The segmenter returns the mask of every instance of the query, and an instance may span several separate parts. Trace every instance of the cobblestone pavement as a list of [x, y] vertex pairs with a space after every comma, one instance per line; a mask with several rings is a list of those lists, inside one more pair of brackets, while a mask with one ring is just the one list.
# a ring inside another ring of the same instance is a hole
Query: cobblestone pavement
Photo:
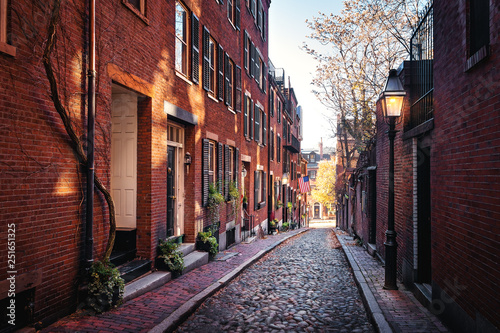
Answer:
[[178, 328], [177, 332], [250, 332], [254, 331], [277, 332], [374, 332], [373, 328], [369, 321], [359, 293], [343, 252], [331, 229], [313, 229], [308, 232], [285, 242], [243, 273], [225, 288], [209, 299], [182, 325]]

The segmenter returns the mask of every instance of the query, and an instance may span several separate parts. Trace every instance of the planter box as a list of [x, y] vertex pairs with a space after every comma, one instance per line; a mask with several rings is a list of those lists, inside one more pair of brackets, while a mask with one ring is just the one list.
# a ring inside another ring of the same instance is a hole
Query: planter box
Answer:
[[202, 240], [196, 239], [196, 244], [195, 242], [196, 248], [196, 250], [208, 252], [210, 251], [210, 243], [201, 241]]

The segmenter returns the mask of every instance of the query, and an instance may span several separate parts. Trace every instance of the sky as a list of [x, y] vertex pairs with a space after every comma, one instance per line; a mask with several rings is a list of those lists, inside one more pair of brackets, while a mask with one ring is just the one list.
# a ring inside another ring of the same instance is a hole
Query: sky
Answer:
[[339, 14], [343, 6], [343, 0], [272, 0], [269, 12], [269, 55], [271, 60], [276, 68], [284, 68], [287, 81], [290, 76], [291, 85], [303, 110], [303, 140], [301, 145], [302, 149], [317, 148], [322, 137], [324, 147], [334, 147], [335, 141], [331, 138], [332, 132], [324, 116], [328, 111], [314, 95], [312, 91], [315, 87], [311, 84], [314, 74], [317, 62], [301, 48], [304, 42], [310, 45], [314, 45], [314, 41], [305, 37], [312, 32], [305, 23], [306, 19], [312, 20], [320, 12], [330, 14]]

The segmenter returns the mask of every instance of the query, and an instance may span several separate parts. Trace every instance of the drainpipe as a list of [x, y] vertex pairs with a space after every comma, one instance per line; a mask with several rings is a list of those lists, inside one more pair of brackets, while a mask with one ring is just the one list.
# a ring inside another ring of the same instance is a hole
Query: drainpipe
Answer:
[[95, 48], [95, 0], [90, 0], [89, 19], [89, 68], [87, 76], [88, 76], [88, 103], [87, 148], [87, 189], [86, 222], [86, 241], [85, 256], [87, 268], [90, 267], [93, 261], [93, 238], [94, 194], [94, 148], [95, 126]]

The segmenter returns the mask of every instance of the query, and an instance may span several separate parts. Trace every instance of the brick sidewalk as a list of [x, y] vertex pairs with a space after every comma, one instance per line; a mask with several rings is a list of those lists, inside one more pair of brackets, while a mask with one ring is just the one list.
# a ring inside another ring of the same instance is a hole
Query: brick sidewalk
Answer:
[[62, 319], [41, 331], [42, 332], [147, 332], [153, 329], [160, 331], [172, 328], [179, 319], [185, 317], [206, 298], [214, 293], [239, 274], [240, 271], [289, 238], [309, 229], [298, 229], [290, 232], [269, 236], [265, 239], [257, 240], [249, 244], [239, 244], [225, 251], [240, 253], [226, 261], [212, 261], [177, 278], [154, 290], [127, 302], [118, 308], [103, 314], [91, 316], [78, 312]]
[[351, 237], [342, 231], [336, 230], [337, 237], [341, 244], [354, 272], [355, 277], [370, 311], [380, 332], [448, 332], [445, 326], [440, 322], [438, 318], [434, 315], [419, 302], [410, 291], [406, 290], [402, 283], [398, 283], [399, 290], [387, 290], [383, 289], [385, 277], [385, 271], [381, 262], [372, 257], [363, 247], [357, 246]]

